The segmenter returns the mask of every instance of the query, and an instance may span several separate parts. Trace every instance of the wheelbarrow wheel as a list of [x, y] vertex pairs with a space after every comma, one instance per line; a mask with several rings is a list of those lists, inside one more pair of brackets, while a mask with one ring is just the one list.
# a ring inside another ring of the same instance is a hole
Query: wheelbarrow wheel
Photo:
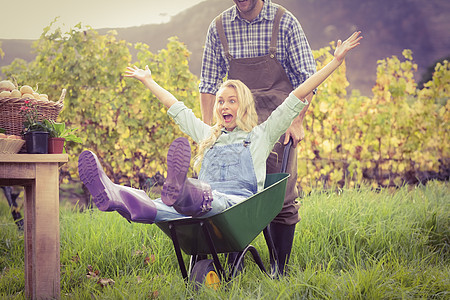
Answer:
[[220, 287], [220, 279], [215, 269], [213, 259], [205, 259], [197, 262], [194, 266], [191, 273], [190, 277], [190, 281], [194, 283], [197, 289], [203, 285], [203, 284], [209, 288], [216, 290]]

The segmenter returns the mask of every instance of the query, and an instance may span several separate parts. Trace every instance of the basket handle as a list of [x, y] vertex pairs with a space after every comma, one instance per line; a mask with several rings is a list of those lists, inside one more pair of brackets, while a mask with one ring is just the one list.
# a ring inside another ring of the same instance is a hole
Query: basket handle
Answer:
[[63, 88], [62, 93], [59, 99], [56, 103], [59, 104], [61, 103], [62, 104], [66, 94], [66, 89], [64, 89]]

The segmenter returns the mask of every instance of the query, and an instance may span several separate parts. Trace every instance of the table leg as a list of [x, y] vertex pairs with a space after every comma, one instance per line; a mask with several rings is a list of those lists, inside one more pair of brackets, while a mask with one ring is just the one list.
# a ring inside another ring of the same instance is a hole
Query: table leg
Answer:
[[25, 187], [25, 273], [26, 297], [33, 299], [60, 299], [60, 247], [59, 224], [59, 187], [58, 164], [52, 163], [40, 163], [36, 165], [36, 178], [32, 184]]

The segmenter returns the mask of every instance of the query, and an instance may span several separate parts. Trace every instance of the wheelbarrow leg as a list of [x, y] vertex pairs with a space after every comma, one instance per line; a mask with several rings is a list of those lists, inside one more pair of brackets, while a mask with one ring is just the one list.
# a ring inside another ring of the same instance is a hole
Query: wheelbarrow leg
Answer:
[[249, 245], [242, 251], [238, 253], [240, 254], [236, 257], [236, 261], [232, 267], [231, 276], [231, 278], [233, 278], [239, 273], [241, 264], [243, 263], [246, 252], [250, 252], [256, 264], [257, 264], [261, 271], [267, 275], [269, 275], [259, 254], [257, 250], [254, 246], [250, 245]]
[[238, 260], [240, 257], [242, 253], [242, 251], [240, 252], [231, 252], [226, 254], [226, 258], [227, 266], [231, 267], [231, 272], [234, 272], [236, 268], [237, 270], [237, 272], [241, 272], [243, 270], [244, 266], [244, 259], [238, 266], [237, 264]]
[[226, 278], [224, 270], [219, 260], [216, 248], [215, 248], [210, 232], [210, 227], [208, 223], [202, 222], [200, 224], [201, 228], [202, 227], [205, 237], [205, 238], [210, 249], [211, 254], [213, 258], [214, 264], [216, 268], [216, 270], [219, 274], [220, 278]]
[[180, 246], [178, 240], [176, 232], [175, 227], [173, 224], [169, 224], [169, 226], [171, 237], [174, 247], [179, 265], [182, 275], [183, 279], [188, 280], [188, 276], [181, 252]]

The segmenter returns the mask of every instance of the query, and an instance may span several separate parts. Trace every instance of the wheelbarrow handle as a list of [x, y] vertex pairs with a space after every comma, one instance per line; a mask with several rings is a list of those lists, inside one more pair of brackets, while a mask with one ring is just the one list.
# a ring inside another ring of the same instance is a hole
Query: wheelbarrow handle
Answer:
[[286, 145], [285, 144], [283, 155], [281, 168], [280, 172], [282, 173], [286, 173], [287, 166], [289, 155], [292, 145], [293, 141], [291, 137]]

